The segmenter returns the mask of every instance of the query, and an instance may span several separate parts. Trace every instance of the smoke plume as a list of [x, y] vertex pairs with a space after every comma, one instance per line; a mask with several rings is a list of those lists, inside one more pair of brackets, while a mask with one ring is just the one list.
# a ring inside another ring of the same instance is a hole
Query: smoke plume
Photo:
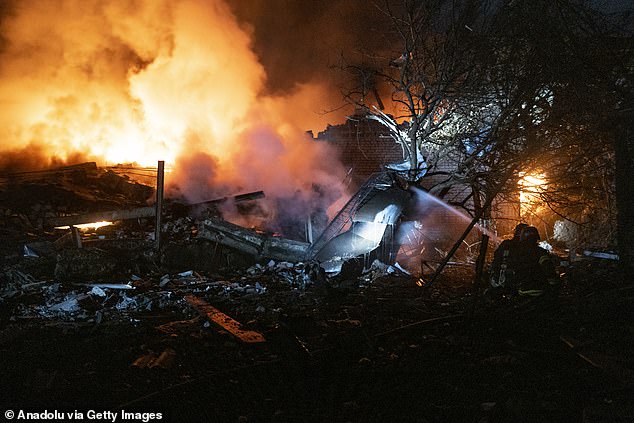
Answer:
[[[193, 202], [251, 190], [265, 190], [269, 201], [262, 207], [274, 216], [281, 199], [303, 196], [310, 205], [314, 196], [331, 201], [341, 194], [340, 182], [343, 173], [334, 153], [324, 146], [306, 138], [304, 130], [322, 128], [328, 118], [318, 114], [333, 100], [332, 87], [301, 64], [288, 71], [297, 73], [286, 85], [280, 82], [289, 75], [274, 71], [274, 56], [256, 54], [253, 49], [254, 28], [238, 20], [229, 6], [220, 0], [186, 0], [178, 1], [126, 0], [105, 2], [94, 0], [34, 0], [28, 1], [4, 1], [0, 10], [0, 137], [3, 169], [45, 167], [86, 157], [104, 164], [135, 162], [144, 165], [154, 165], [157, 160], [165, 160], [171, 171], [167, 176], [168, 192]], [[298, 63], [308, 58], [307, 51], [316, 45], [312, 43], [299, 54]]]

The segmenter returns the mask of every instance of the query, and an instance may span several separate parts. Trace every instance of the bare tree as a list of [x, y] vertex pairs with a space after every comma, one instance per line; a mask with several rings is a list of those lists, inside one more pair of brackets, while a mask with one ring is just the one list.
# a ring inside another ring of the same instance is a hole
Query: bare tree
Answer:
[[[442, 197], [455, 186], [468, 186], [462, 198], [453, 200], [475, 215], [482, 215], [496, 196], [516, 196], [521, 172], [538, 169], [549, 176], [548, 188], [538, 193], [554, 215], [582, 224], [596, 219], [602, 210], [614, 216], [614, 154], [612, 147], [615, 126], [622, 128], [622, 150], [630, 151], [631, 129], [623, 118], [620, 125], [611, 125], [620, 98], [631, 98], [631, 62], [628, 75], [627, 54], [616, 54], [611, 45], [615, 40], [603, 17], [579, 1], [516, 0], [512, 2], [489, 3], [473, 1], [426, 1], [400, 0], [381, 3], [378, 7], [390, 23], [386, 31], [389, 48], [363, 57], [364, 86], [347, 99], [367, 108], [369, 115], [389, 128], [394, 140], [402, 146], [408, 160], [403, 167], [410, 182], [431, 181], [430, 191]], [[368, 91], [390, 92], [391, 102], [385, 106], [391, 114], [378, 107], [368, 107]], [[620, 46], [618, 52], [631, 51], [631, 47]], [[619, 94], [618, 88], [629, 84], [630, 88]]]
[[[407, 162], [407, 178], [413, 182], [419, 179], [426, 169], [427, 164], [423, 158], [423, 144], [427, 141], [429, 148], [439, 152], [442, 146], [434, 143], [432, 136], [443, 127], [458, 108], [462, 107], [459, 95], [470, 82], [469, 77], [473, 51], [469, 46], [477, 40], [473, 35], [473, 28], [478, 24], [476, 20], [481, 14], [476, 1], [470, 1], [460, 7], [448, 0], [418, 1], [406, 0], [395, 5], [388, 2], [375, 6], [385, 15], [389, 29], [387, 33], [389, 47], [382, 51], [363, 55], [360, 64], [345, 63], [343, 67], [357, 76], [357, 89], [348, 89], [345, 95], [348, 100], [362, 107], [367, 107], [370, 117], [379, 121], [389, 128], [393, 139], [402, 146]], [[391, 99], [389, 107], [391, 114], [384, 111], [379, 91], [388, 91]], [[367, 94], [374, 94], [379, 107], [368, 107]]]

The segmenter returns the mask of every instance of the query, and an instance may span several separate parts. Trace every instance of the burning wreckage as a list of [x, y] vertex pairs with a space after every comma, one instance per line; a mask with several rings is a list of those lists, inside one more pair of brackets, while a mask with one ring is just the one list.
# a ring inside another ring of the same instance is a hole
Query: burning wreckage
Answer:
[[340, 272], [345, 263], [361, 261], [361, 267], [366, 270], [376, 260], [389, 264], [394, 264], [399, 246], [395, 236], [397, 226], [411, 201], [411, 194], [400, 186], [398, 176], [393, 173], [385, 172], [370, 178], [350, 199], [312, 244], [283, 238], [260, 235], [253, 231], [216, 219], [209, 219], [203, 222], [199, 236], [212, 240], [254, 256], [258, 260], [269, 259], [296, 262], [317, 262], [326, 273], [333, 275]]
[[[6, 208], [3, 221], [8, 241], [5, 251], [0, 300], [14, 304], [12, 319], [35, 318], [56, 318], [100, 321], [109, 313], [170, 308], [187, 303], [187, 308], [198, 310], [212, 320], [220, 312], [206, 303], [190, 293], [214, 291], [233, 294], [264, 294], [268, 287], [257, 278], [270, 274], [296, 288], [303, 288], [341, 273], [349, 277], [365, 275], [365, 279], [387, 274], [409, 273], [395, 261], [400, 245], [397, 235], [398, 226], [412, 205], [413, 196], [396, 173], [388, 170], [371, 177], [349, 200], [312, 243], [267, 234], [231, 223], [221, 218], [216, 207], [224, 201], [248, 205], [265, 196], [261, 191], [194, 204], [162, 203], [161, 178], [157, 178], [157, 199], [154, 207], [143, 204], [153, 189], [119, 175], [114, 170], [97, 168], [94, 162], [53, 171], [30, 173], [19, 182], [8, 180], [4, 192]], [[229, 282], [217, 273], [220, 267], [241, 274]], [[90, 230], [81, 228], [101, 226], [93, 222], [118, 221], [119, 224]], [[15, 244], [20, 244], [21, 257], [8, 251]], [[307, 225], [307, 240], [313, 237], [313, 225]], [[214, 272], [214, 278], [203, 277], [198, 272]], [[174, 295], [174, 289], [183, 290], [191, 295]], [[89, 210], [82, 214], [70, 214], [68, 210]], [[152, 220], [161, 231], [151, 230]], [[114, 207], [118, 209], [109, 211], [91, 211]], [[27, 197], [30, 190], [41, 194]], [[25, 230], [22, 235], [14, 230], [19, 227]]]

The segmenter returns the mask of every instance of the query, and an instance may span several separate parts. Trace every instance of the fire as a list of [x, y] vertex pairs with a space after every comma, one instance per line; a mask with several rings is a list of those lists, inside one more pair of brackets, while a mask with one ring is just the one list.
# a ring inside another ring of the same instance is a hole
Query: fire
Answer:
[[[75, 225], [75, 227], [82, 230], [86, 230], [91, 229], [95, 230], [102, 227], [109, 226], [113, 224], [113, 222], [105, 221], [101, 221], [97, 222], [82, 224]], [[70, 229], [70, 227], [68, 226], [58, 226], [60, 227], [55, 227], [55, 229]]]
[[525, 216], [529, 214], [538, 214], [543, 202], [540, 194], [544, 192], [547, 188], [547, 182], [545, 174], [537, 172], [531, 173], [521, 172], [519, 181], [518, 181], [520, 204], [520, 212], [521, 216]]
[[247, 117], [264, 79], [264, 72], [251, 50], [249, 36], [241, 30], [225, 5], [217, 1], [209, 5], [201, 1], [167, 2], [108, 2], [71, 0], [62, 2], [42, 1], [12, 3], [15, 16], [5, 19], [3, 34], [11, 41], [3, 55], [1, 92], [3, 102], [11, 111], [5, 117], [10, 129], [2, 135], [15, 147], [22, 147], [33, 141], [49, 146], [49, 152], [63, 158], [76, 151], [100, 158], [106, 164], [129, 162], [151, 165], [160, 159], [173, 164], [179, 154], [187, 150], [188, 138], [196, 137], [200, 143], [199, 148], [211, 148], [224, 159], [231, 150], [236, 130]]
[[174, 169], [166, 181], [168, 193], [182, 195], [193, 201], [249, 190], [266, 190], [268, 199], [293, 196], [299, 189], [309, 197], [314, 183], [338, 191], [343, 170], [324, 145], [307, 141], [303, 136], [307, 129], [324, 128], [323, 116], [317, 115], [328, 96], [318, 83], [299, 85], [290, 95], [273, 97], [264, 93], [265, 71], [251, 47], [250, 33], [241, 27], [227, 5], [221, 0], [152, 1], [36, 0], [26, 2], [15, 0], [8, 3], [9, 13], [3, 17], [0, 36], [7, 41], [0, 55], [0, 138], [3, 142], [0, 152], [28, 156], [35, 150], [42, 151], [45, 160], [71, 161], [79, 156], [97, 161], [102, 165], [125, 163], [154, 166], [159, 159]]

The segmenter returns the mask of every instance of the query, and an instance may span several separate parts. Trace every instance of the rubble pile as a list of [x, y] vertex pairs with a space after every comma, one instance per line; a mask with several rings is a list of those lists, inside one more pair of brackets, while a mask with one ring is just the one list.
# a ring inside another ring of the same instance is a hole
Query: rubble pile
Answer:
[[285, 283], [292, 287], [301, 288], [303, 289], [313, 284], [325, 283], [326, 278], [325, 274], [317, 262], [313, 261], [306, 262], [292, 263], [284, 261], [278, 262], [271, 260], [265, 266], [257, 264], [247, 269], [246, 273], [251, 276], [267, 276], [274, 279], [277, 282]]
[[130, 208], [145, 205], [154, 191], [152, 187], [135, 182], [128, 177], [119, 175], [113, 171], [97, 167], [95, 162], [49, 170], [0, 175], [0, 228], [41, 229], [45, 226], [47, 219], [70, 213], [80, 213], [101, 210]]
[[[159, 409], [176, 421], [413, 421], [476, 421], [481, 422], [560, 421], [630, 421], [633, 362], [630, 357], [631, 332], [612, 323], [632, 320], [632, 286], [619, 276], [615, 260], [589, 255], [571, 264], [560, 294], [546, 302], [513, 300], [502, 304], [485, 304], [473, 289], [473, 268], [463, 263], [451, 262], [433, 285], [426, 285], [426, 275], [413, 277], [396, 262], [388, 264], [370, 255], [343, 260], [339, 274], [327, 274], [318, 261], [307, 258], [312, 245], [242, 228], [219, 219], [213, 201], [193, 213], [191, 206], [167, 202], [162, 228], [163, 245], [157, 248], [150, 214], [79, 232], [79, 243], [69, 229], [54, 230], [45, 224], [49, 218], [143, 206], [152, 189], [104, 171], [82, 169], [83, 176], [72, 176], [74, 171], [52, 177], [52, 193], [64, 186], [73, 197], [65, 206], [42, 194], [29, 199], [35, 207], [0, 202], [5, 214], [0, 217], [0, 230], [7, 235], [1, 248], [0, 297], [1, 407], [12, 405], [101, 409]], [[336, 252], [346, 248], [342, 239], [361, 233], [367, 222], [358, 221], [354, 232], [338, 238], [333, 231], [331, 244]], [[0, 193], [11, 196], [19, 191], [17, 182]], [[109, 187], [98, 187], [103, 178]], [[12, 218], [22, 223], [12, 227]]]
[[[209, 276], [203, 273], [191, 270], [173, 274], [153, 274], [143, 277], [133, 275], [126, 281], [120, 283], [70, 280], [66, 278], [58, 278], [60, 264], [65, 258], [65, 254], [59, 254], [54, 279], [40, 280], [13, 267], [3, 271], [0, 288], [0, 301], [16, 305], [10, 320], [30, 318], [51, 318], [73, 321], [101, 322], [105, 318], [125, 318], [120, 312], [138, 312], [163, 310], [168, 308], [181, 309], [183, 305], [183, 296], [191, 294], [200, 295], [214, 302], [222, 302], [228, 300], [238, 301], [249, 295], [266, 295], [270, 287], [276, 291], [304, 291], [311, 287], [336, 286], [328, 280], [317, 262], [295, 263], [270, 261], [265, 265], [259, 264], [221, 276], [217, 274]], [[91, 272], [102, 276], [115, 274], [116, 264], [104, 260], [103, 251], [98, 249], [88, 250], [70, 250], [83, 253], [81, 257], [74, 255], [73, 259], [85, 266], [98, 266], [98, 271]], [[382, 277], [396, 274], [407, 275], [396, 266], [388, 266], [376, 260], [371, 267], [357, 279], [358, 286], [363, 287]]]

